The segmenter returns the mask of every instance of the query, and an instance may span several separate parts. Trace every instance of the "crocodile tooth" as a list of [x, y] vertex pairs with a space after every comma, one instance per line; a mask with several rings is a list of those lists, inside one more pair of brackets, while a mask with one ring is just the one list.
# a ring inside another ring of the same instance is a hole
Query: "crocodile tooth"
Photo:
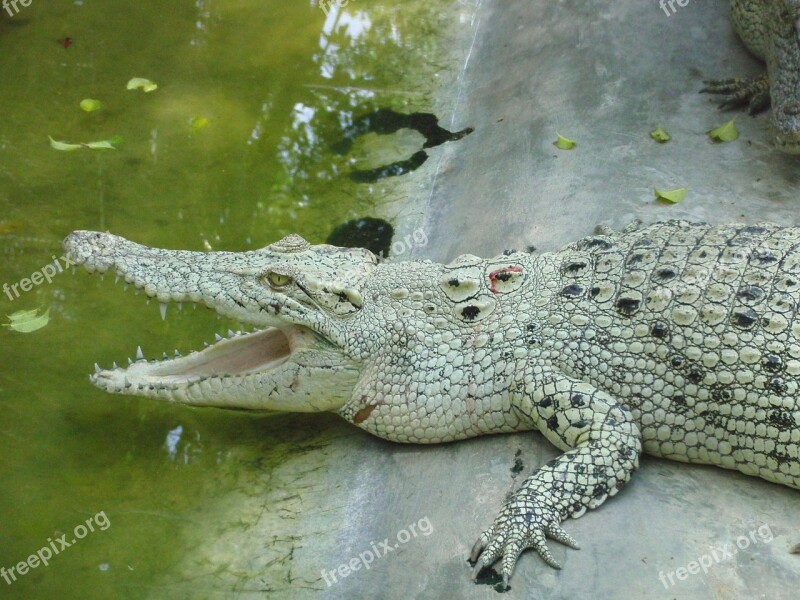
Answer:
[[103, 281], [104, 281], [104, 273], [101, 273], [100, 276], [100, 280]]
[[129, 366], [133, 364], [133, 360], [129, 357], [128, 358], [128, 364]]
[[72, 273], [73, 275], [76, 274], [77, 270], [78, 269], [74, 266], [72, 266]]
[[215, 333], [215, 342], [218, 342], [222, 340], [224, 338], [217, 333]]
[[229, 329], [227, 333], [228, 337], [233, 337], [237, 334], [230, 329]]
[[115, 371], [116, 370], [119, 368], [116, 362], [114, 362], [112, 363], [112, 367]]
[[166, 352], [164, 351], [162, 354], [162, 356], [163, 360], [167, 360], [168, 358], [168, 356]]
[[209, 343], [204, 341], [203, 344], [204, 344], [204, 348], [210, 347], [209, 346], [210, 344]]
[[96, 374], [100, 373], [102, 369], [100, 367], [97, 362], [94, 364], [95, 374]]
[[167, 308], [167, 303], [161, 302], [160, 305], [160, 312], [162, 320], [166, 320]]
[[140, 360], [144, 360], [144, 356], [141, 346], [137, 346], [137, 351], [136, 355], [137, 361]]
[[178, 302], [177, 304], [178, 310], [182, 310], [183, 306], [183, 302]]
[[176, 349], [175, 348], [174, 353], [175, 357], [180, 357], [182, 356], [180, 352]]
[[130, 285], [126, 282], [124, 285], [123, 291], [127, 291], [127, 290], [129, 286]]
[[120, 281], [120, 277], [119, 274], [116, 274], [114, 283], [116, 284]]

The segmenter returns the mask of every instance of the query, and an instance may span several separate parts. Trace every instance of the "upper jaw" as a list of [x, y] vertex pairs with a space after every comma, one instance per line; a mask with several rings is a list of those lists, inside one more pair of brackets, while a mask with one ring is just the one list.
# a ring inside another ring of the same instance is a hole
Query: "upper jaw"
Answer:
[[191, 302], [203, 304], [221, 314], [258, 327], [285, 326], [294, 322], [305, 324], [298, 318], [307, 308], [286, 296], [265, 293], [263, 286], [256, 286], [256, 278], [270, 265], [270, 257], [259, 251], [239, 252], [200, 252], [151, 248], [112, 234], [89, 231], [75, 231], [68, 235], [63, 244], [67, 257], [73, 264], [82, 265], [90, 272], [104, 273], [115, 270], [116, 275], [162, 304], [163, 315], [169, 302]]

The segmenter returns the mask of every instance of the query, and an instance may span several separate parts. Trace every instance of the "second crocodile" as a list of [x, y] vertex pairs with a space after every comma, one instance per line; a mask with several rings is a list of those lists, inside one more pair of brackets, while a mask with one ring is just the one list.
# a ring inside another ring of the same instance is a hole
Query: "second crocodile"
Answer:
[[754, 79], [737, 78], [706, 81], [704, 92], [728, 95], [722, 106], [748, 105], [750, 113], [754, 114], [772, 106], [772, 123], [775, 133], [775, 143], [780, 150], [793, 154], [800, 154], [800, 0], [730, 0], [731, 15], [735, 30], [751, 52], [766, 63], [766, 73]]

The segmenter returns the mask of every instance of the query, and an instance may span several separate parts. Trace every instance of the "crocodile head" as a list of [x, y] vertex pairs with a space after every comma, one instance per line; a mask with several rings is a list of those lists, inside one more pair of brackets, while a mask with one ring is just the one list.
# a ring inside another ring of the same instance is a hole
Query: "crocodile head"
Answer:
[[769, 47], [764, 49], [770, 81], [770, 94], [772, 109], [772, 120], [775, 133], [775, 141], [780, 150], [793, 154], [800, 154], [800, 0], [781, 0], [764, 4], [763, 10], [768, 11], [770, 17], [761, 23], [768, 33]]
[[256, 327], [252, 333], [233, 334], [196, 353], [159, 361], [146, 361], [139, 350], [128, 368], [96, 369], [90, 380], [97, 386], [109, 392], [160, 398], [195, 405], [302, 412], [336, 410], [350, 398], [362, 365], [348, 344], [347, 322], [363, 308], [362, 291], [366, 277], [379, 262], [370, 251], [311, 244], [295, 234], [259, 250], [243, 252], [191, 252], [150, 248], [114, 235], [88, 231], [74, 231], [64, 240], [64, 248], [70, 260], [94, 273], [116, 272], [117, 276], [161, 302], [162, 317], [168, 302], [193, 302], [203, 304], [221, 314]]

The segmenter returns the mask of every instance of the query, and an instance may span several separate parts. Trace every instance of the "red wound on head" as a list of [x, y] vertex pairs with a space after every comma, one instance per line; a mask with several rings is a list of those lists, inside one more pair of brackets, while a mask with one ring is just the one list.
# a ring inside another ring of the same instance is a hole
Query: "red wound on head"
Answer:
[[516, 266], [509, 266], [490, 272], [489, 277], [491, 284], [490, 289], [493, 293], [497, 294], [496, 283], [499, 281], [505, 281], [509, 278], [511, 273], [519, 273], [523, 271], [522, 267]]

